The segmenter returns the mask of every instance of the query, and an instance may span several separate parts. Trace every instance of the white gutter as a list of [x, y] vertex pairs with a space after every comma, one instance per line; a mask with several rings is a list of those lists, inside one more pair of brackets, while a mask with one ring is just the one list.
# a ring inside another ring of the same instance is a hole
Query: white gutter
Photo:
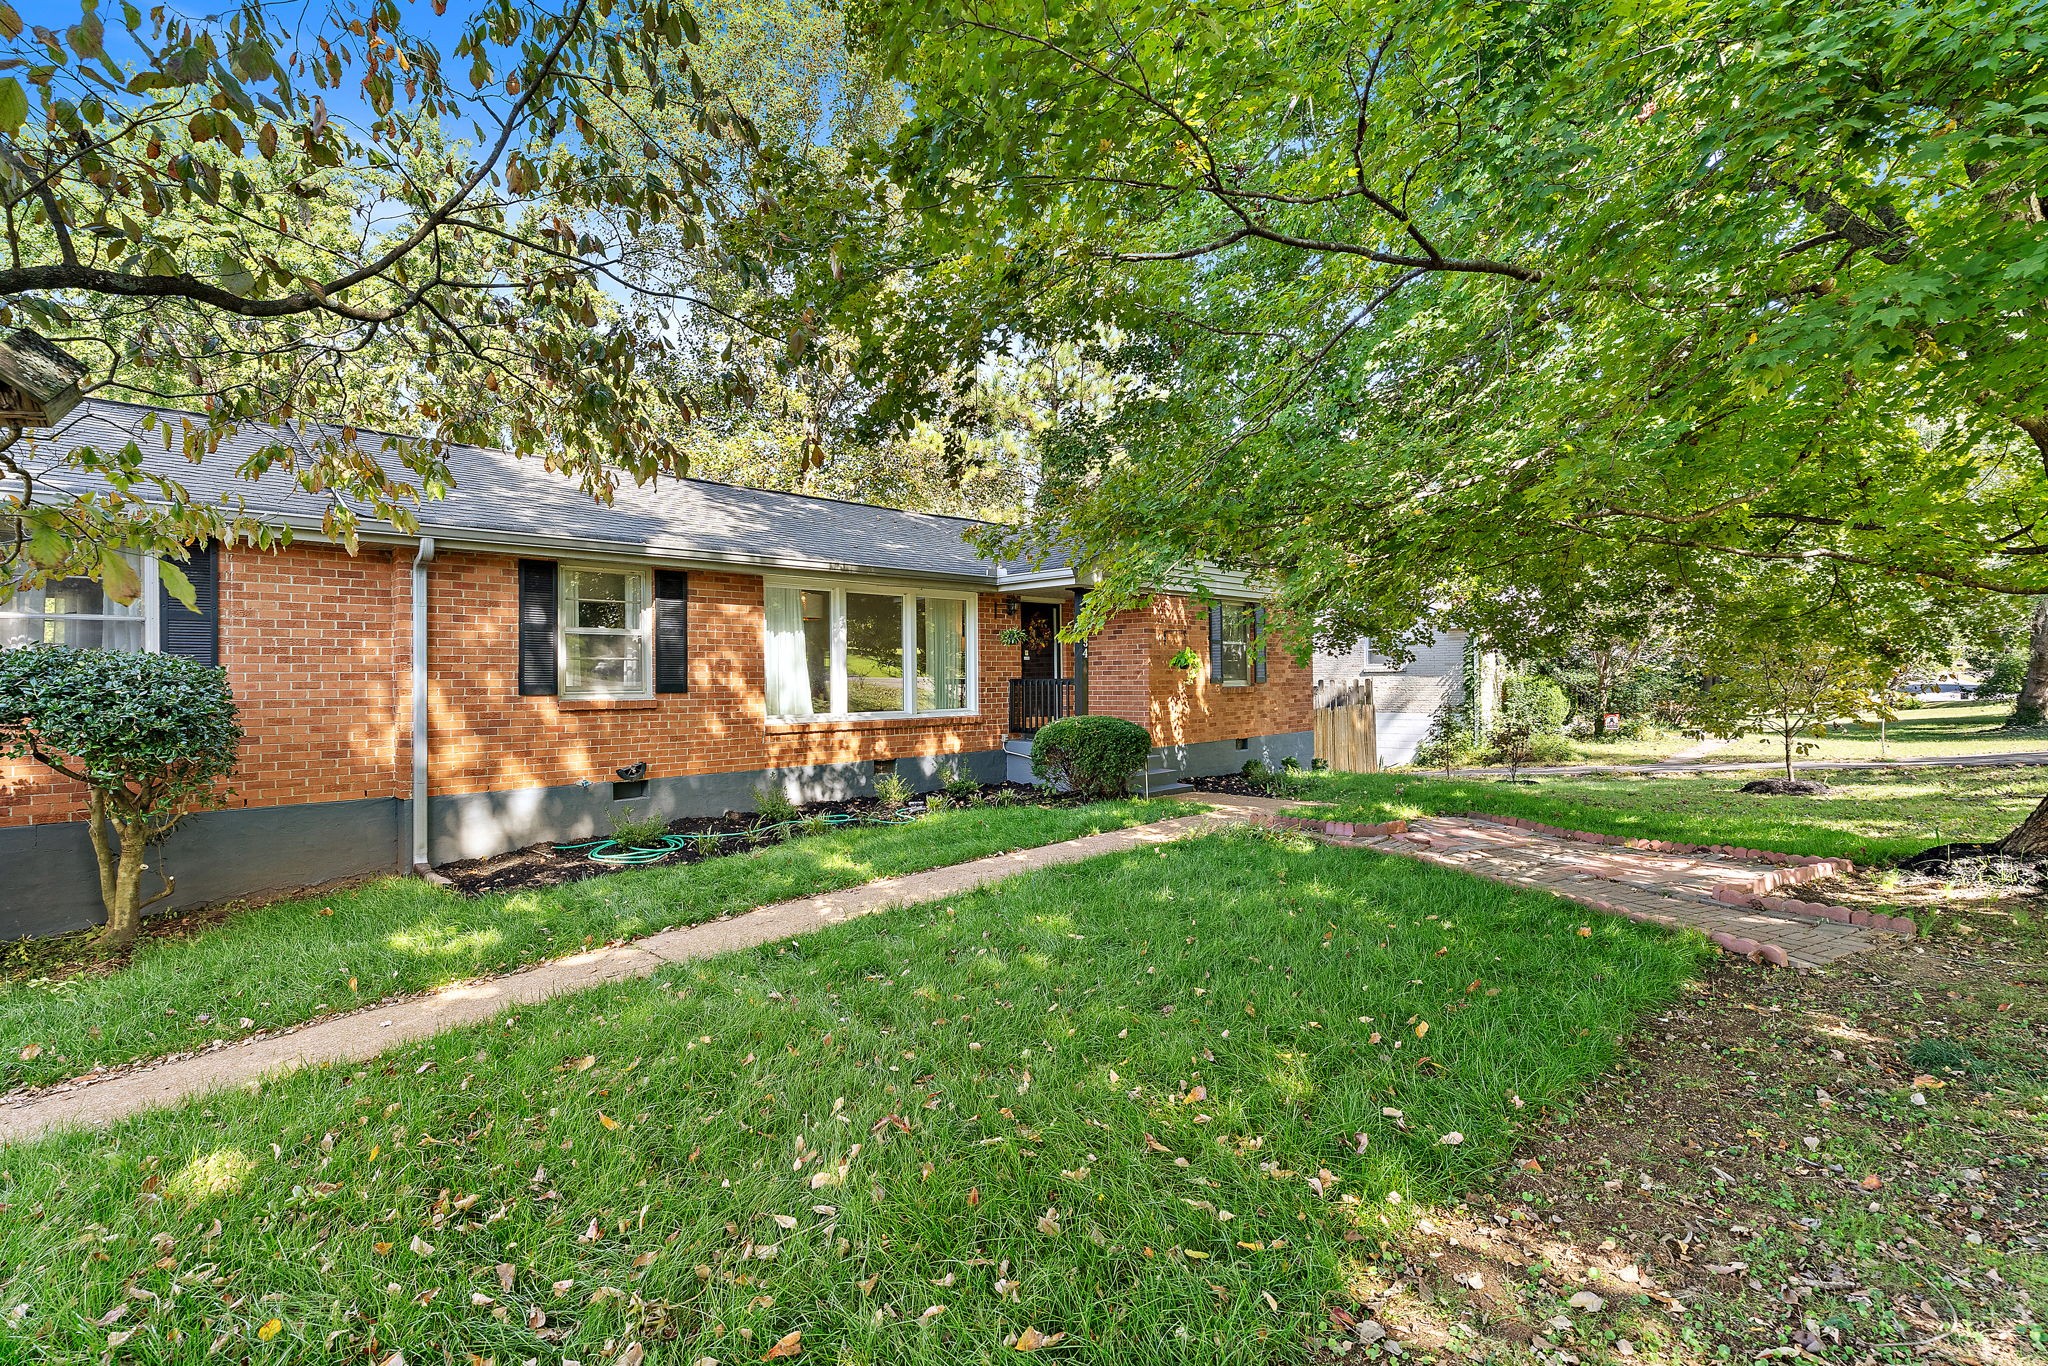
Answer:
[[429, 839], [429, 751], [428, 566], [435, 556], [435, 539], [423, 535], [411, 566], [411, 699], [412, 703], [411, 864], [416, 875], [432, 878]]

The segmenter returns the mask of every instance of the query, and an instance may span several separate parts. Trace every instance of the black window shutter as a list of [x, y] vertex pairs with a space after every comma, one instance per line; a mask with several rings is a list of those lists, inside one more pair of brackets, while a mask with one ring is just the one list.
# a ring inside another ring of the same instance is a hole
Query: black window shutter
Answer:
[[1253, 638], [1251, 647], [1253, 651], [1253, 682], [1262, 683], [1267, 680], [1267, 654], [1265, 638], [1265, 610], [1262, 605], [1253, 608], [1252, 628]]
[[688, 689], [688, 574], [682, 571], [656, 569], [654, 573], [654, 678], [656, 693], [686, 693]]
[[1224, 678], [1224, 605], [1220, 602], [1211, 604], [1209, 612], [1210, 663], [1209, 674], [1211, 682], [1222, 682]]
[[555, 695], [558, 691], [556, 630], [558, 613], [557, 566], [553, 561], [519, 560], [519, 628], [518, 632], [519, 694], [525, 696]]
[[219, 664], [219, 564], [216, 546], [192, 546], [180, 567], [194, 588], [195, 606], [189, 609], [175, 599], [167, 586], [159, 585], [159, 652], [187, 658], [209, 665]]

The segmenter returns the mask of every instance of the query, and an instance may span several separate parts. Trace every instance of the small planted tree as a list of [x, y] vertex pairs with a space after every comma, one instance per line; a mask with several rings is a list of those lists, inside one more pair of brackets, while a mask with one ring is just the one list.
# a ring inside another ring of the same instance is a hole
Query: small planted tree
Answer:
[[1794, 755], [1812, 749], [1809, 739], [1825, 736], [1829, 723], [1863, 716], [1892, 717], [1886, 699], [1892, 666], [1830, 642], [1754, 638], [1710, 653], [1704, 664], [1713, 681], [1704, 694], [1697, 720], [1708, 733], [1727, 738], [1756, 733], [1774, 735], [1781, 744], [1785, 780], [1794, 780]]
[[97, 859], [106, 923], [100, 942], [110, 948], [126, 947], [137, 937], [143, 908], [171, 894], [173, 881], [164, 875], [160, 892], [143, 900], [144, 852], [190, 810], [219, 801], [221, 781], [233, 772], [243, 734], [224, 669], [159, 654], [33, 646], [0, 653], [0, 758], [28, 758], [87, 787], [89, 833]]
[[1489, 760], [1507, 765], [1511, 780], [1518, 776], [1520, 769], [1539, 760], [1562, 758], [1569, 752], [1562, 739], [1563, 724], [1569, 709], [1569, 700], [1554, 681], [1538, 675], [1518, 673], [1503, 680], [1501, 704], [1488, 735]]
[[1127, 790], [1131, 774], [1144, 767], [1152, 746], [1150, 734], [1143, 726], [1115, 717], [1092, 715], [1060, 719], [1038, 730], [1034, 736], [1031, 759], [1033, 775], [1043, 781], [1065, 786], [1075, 793], [1092, 798], [1121, 797]]

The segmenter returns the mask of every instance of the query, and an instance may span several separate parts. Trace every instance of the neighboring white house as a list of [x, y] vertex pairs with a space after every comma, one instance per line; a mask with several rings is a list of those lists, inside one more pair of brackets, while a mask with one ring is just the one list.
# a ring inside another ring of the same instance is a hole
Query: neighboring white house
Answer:
[[[1411, 661], [1397, 666], [1367, 640], [1341, 652], [1317, 652], [1313, 660], [1316, 706], [1322, 707], [1342, 698], [1353, 683], [1371, 681], [1376, 715], [1378, 757], [1382, 767], [1412, 763], [1416, 750], [1428, 737], [1434, 717], [1447, 699], [1454, 705], [1464, 700], [1468, 633], [1457, 629], [1442, 632], [1417, 649]], [[1473, 663], [1482, 684], [1482, 708], [1489, 711], [1498, 687], [1499, 657], [1488, 651]], [[1477, 728], [1484, 734], [1488, 718], [1480, 716]]]

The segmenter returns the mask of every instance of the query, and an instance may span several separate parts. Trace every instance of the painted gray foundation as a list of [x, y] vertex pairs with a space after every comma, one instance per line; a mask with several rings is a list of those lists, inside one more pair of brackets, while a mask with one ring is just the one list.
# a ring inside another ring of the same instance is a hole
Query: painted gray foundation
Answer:
[[[175, 895], [147, 909], [149, 914], [375, 873], [395, 871], [403, 866], [406, 803], [391, 798], [207, 811], [186, 816], [161, 847], [151, 850], [144, 896], [161, 889], [156, 870], [167, 868], [175, 879]], [[0, 941], [55, 934], [103, 923], [96, 863], [84, 822], [0, 828]]]
[[[563, 842], [608, 836], [616, 819], [658, 817], [666, 820], [756, 809], [756, 789], [773, 786], [796, 803], [848, 800], [873, 795], [874, 763], [865, 762], [651, 779], [643, 797], [615, 801], [609, 781], [433, 798], [430, 823], [431, 857], [435, 864], [485, 857], [545, 841]], [[938, 787], [941, 768], [954, 764], [982, 783], [1003, 781], [1003, 754], [997, 750], [957, 755], [905, 757], [895, 760], [895, 772], [920, 792]]]
[[1188, 777], [1204, 777], [1238, 773], [1250, 760], [1257, 760], [1271, 767], [1278, 767], [1286, 758], [1293, 758], [1304, 768], [1310, 767], [1314, 754], [1313, 731], [1303, 731], [1247, 737], [1247, 748], [1239, 749], [1233, 740], [1162, 746], [1154, 753], [1164, 760], [1164, 766]]

